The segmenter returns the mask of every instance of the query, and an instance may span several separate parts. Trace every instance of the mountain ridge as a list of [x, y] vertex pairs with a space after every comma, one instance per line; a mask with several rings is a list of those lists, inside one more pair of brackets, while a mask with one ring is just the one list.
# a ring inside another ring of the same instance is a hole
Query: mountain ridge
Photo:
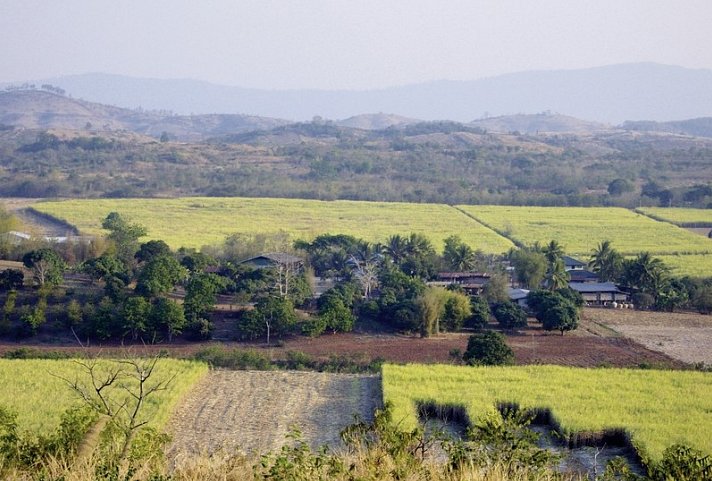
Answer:
[[427, 120], [453, 120], [467, 123], [479, 118], [517, 114], [532, 114], [548, 111], [596, 122], [618, 124], [628, 120], [669, 121], [712, 116], [712, 70], [695, 69], [651, 63], [636, 63], [567, 70], [542, 70], [513, 73], [467, 81], [442, 80], [380, 89], [355, 91], [341, 90], [272, 90], [224, 86], [202, 81], [185, 79], [175, 80], [143, 79], [106, 74], [84, 74], [37, 81], [57, 85], [76, 97], [123, 107], [174, 111], [181, 114], [238, 113], [300, 121], [309, 120], [316, 116], [334, 119], [343, 119], [362, 114], [386, 112], [406, 117]]

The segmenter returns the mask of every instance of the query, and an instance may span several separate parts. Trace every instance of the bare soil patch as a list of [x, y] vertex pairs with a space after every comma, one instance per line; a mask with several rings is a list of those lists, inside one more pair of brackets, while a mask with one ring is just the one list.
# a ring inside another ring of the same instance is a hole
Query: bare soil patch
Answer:
[[610, 327], [624, 336], [644, 345], [648, 349], [662, 353], [675, 359], [689, 364], [702, 363], [712, 366], [712, 317], [695, 313], [670, 313], [642, 311], [603, 309], [584, 309], [584, 317], [590, 322]]
[[353, 422], [355, 414], [368, 421], [373, 419], [374, 410], [382, 404], [380, 376], [331, 374], [308, 372], [257, 371], [236, 371], [214, 370], [209, 373], [189, 394], [177, 408], [169, 423], [173, 441], [168, 451], [169, 457], [180, 463], [180, 457], [223, 450], [229, 452], [261, 453], [278, 449], [288, 441], [286, 437], [292, 426], [298, 426], [305, 440], [314, 448], [325, 444], [336, 448], [340, 443], [339, 431]]

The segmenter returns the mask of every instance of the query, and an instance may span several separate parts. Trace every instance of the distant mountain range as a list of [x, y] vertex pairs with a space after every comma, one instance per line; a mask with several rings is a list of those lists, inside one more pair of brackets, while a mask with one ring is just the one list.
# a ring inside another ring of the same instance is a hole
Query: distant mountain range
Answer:
[[[47, 91], [30, 89], [0, 92], [0, 124], [33, 129], [60, 129], [98, 132], [103, 131], [129, 131], [157, 138], [166, 133], [170, 139], [185, 141], [200, 141], [205, 139], [239, 135], [256, 131], [267, 131], [293, 123], [283, 119], [237, 114], [178, 115], [163, 111], [151, 111], [121, 108], [78, 99]], [[549, 133], [591, 134], [618, 130], [661, 132], [712, 138], [712, 117], [666, 122], [644, 121], [628, 121], [619, 126], [583, 120], [568, 116], [546, 112], [537, 114], [520, 114], [479, 119], [464, 125], [490, 132], [505, 133], [516, 132], [524, 134]], [[325, 123], [344, 128], [365, 130], [402, 129], [425, 121], [393, 114], [378, 113], [356, 115], [343, 120], [317, 120], [318, 123]]]
[[665, 121], [712, 116], [712, 71], [691, 69], [650, 63], [616, 65], [576, 70], [532, 71], [516, 73], [470, 81], [440, 81], [367, 91], [273, 90], [250, 89], [217, 85], [201, 81], [144, 79], [104, 74], [89, 74], [37, 80], [37, 85], [48, 83], [65, 89], [70, 95], [92, 101], [129, 108], [141, 107], [148, 110], [167, 110], [182, 114], [244, 114], [301, 121], [310, 120], [315, 116], [331, 119], [342, 119], [375, 112], [387, 112], [415, 119], [469, 122], [481, 118], [518, 114], [534, 114], [549, 111], [592, 121], [613, 124], [638, 120]]

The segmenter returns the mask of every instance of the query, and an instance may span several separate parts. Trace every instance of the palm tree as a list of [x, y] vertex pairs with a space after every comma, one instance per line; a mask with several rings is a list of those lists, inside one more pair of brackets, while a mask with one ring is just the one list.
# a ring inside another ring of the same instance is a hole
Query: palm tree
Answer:
[[445, 245], [443, 253], [443, 257], [449, 268], [455, 271], [468, 271], [474, 269], [476, 262], [476, 254], [470, 246], [462, 242], [458, 236], [451, 236], [445, 240]]
[[389, 237], [383, 247], [383, 253], [386, 257], [390, 258], [393, 263], [397, 265], [405, 258], [408, 252], [408, 244], [406, 239], [398, 234], [396, 234]]
[[638, 289], [639, 291], [651, 294], [656, 298], [659, 287], [667, 276], [668, 269], [662, 261], [658, 258], [653, 257], [649, 252], [638, 253], [635, 259], [628, 261], [624, 263], [624, 280], [628, 287]]
[[565, 266], [563, 260], [559, 258], [557, 258], [547, 271], [545, 278], [545, 282], [548, 288], [552, 291], [566, 287], [567, 287], [570, 278], [569, 273], [565, 270]]
[[551, 268], [555, 264], [556, 260], [562, 258], [564, 254], [564, 247], [555, 240], [551, 240], [549, 244], [548, 244], [542, 248], [542, 253], [545, 255]]
[[612, 243], [608, 240], [604, 240], [598, 244], [598, 246], [591, 251], [591, 258], [588, 265], [599, 277], [602, 282], [612, 281], [618, 278], [622, 272], [623, 259], [622, 255], [612, 248]]

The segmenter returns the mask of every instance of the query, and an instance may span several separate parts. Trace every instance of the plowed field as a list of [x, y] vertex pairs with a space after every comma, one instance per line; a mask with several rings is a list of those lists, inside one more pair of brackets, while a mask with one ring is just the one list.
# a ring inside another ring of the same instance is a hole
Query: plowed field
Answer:
[[322, 445], [339, 446], [339, 432], [354, 421], [354, 414], [365, 420], [372, 420], [374, 410], [380, 406], [382, 397], [379, 376], [329, 374], [310, 372], [238, 371], [215, 370], [211, 372], [192, 390], [175, 411], [169, 425], [172, 430], [173, 442], [168, 455], [179, 463], [182, 456], [198, 453], [212, 453], [220, 449], [230, 452], [237, 450], [247, 453], [261, 453], [278, 449], [287, 442], [287, 436], [292, 426], [298, 426], [305, 439], [313, 448]]

